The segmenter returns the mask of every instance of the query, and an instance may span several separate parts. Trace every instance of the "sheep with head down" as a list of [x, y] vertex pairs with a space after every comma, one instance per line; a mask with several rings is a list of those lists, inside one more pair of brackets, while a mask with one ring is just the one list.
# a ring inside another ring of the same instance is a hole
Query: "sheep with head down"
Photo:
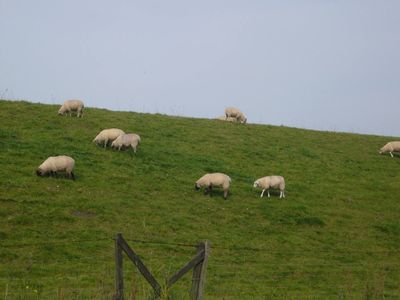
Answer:
[[262, 192], [260, 197], [263, 197], [265, 190], [267, 190], [268, 196], [269, 198], [270, 196], [269, 189], [272, 188], [278, 188], [280, 191], [280, 197], [278, 198], [285, 198], [285, 193], [284, 195], [285, 189], [285, 181], [283, 177], [281, 176], [266, 176], [256, 180], [253, 185], [254, 188], [258, 187], [262, 188]]
[[232, 117], [220, 116], [216, 118], [217, 120], [230, 122], [234, 123], [238, 122], [236, 118], [234, 117]]
[[63, 103], [58, 112], [59, 115], [63, 115], [69, 113], [70, 117], [72, 112], [76, 112], [77, 113], [77, 117], [83, 117], [84, 103], [80, 100], [68, 100]]
[[141, 139], [139, 135], [137, 134], [129, 133], [131, 134], [123, 134], [119, 136], [112, 142], [111, 147], [120, 150], [123, 148], [130, 147], [134, 150], [134, 153], [136, 153], [138, 145], [140, 144]]
[[382, 154], [388, 152], [389, 152], [392, 158], [394, 157], [393, 154], [393, 152], [400, 152], [400, 141], [391, 141], [393, 142], [389, 142], [380, 149], [379, 153]]
[[221, 173], [208, 173], [203, 176], [198, 180], [196, 181], [195, 185], [195, 189], [198, 190], [202, 187], [205, 187], [205, 194], [209, 193], [210, 196], [212, 196], [212, 188], [215, 187], [221, 187], [223, 190], [224, 194], [224, 198], [227, 199], [231, 181], [231, 179], [228, 175]]
[[104, 144], [104, 148], [106, 148], [107, 144], [112, 142], [120, 136], [121, 135], [126, 133], [120, 129], [114, 128], [110, 128], [112, 129], [105, 129], [100, 132], [94, 139], [93, 142], [97, 144]]
[[75, 166], [75, 162], [73, 158], [69, 157], [70, 156], [60, 155], [62, 156], [49, 157], [37, 168], [36, 172], [37, 176], [44, 176], [48, 175], [53, 176], [57, 174], [57, 172], [64, 172], [66, 173], [66, 177], [75, 180], [75, 177], [73, 171]]
[[244, 115], [239, 109], [233, 107], [229, 107], [225, 109], [225, 113], [226, 119], [230, 118], [235, 118], [238, 123], [243, 123], [244, 125], [247, 121], [247, 119]]

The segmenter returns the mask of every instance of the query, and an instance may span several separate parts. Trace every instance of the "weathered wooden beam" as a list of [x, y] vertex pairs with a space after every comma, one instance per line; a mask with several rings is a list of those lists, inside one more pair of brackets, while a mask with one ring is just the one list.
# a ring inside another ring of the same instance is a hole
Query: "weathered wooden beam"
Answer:
[[205, 252], [203, 251], [201, 251], [189, 262], [176, 273], [168, 280], [167, 285], [168, 289], [170, 287], [176, 282], [184, 275], [190, 270], [203, 261]]
[[157, 297], [161, 296], [161, 287], [160, 285], [147, 268], [136, 253], [132, 250], [122, 236], [121, 235], [119, 242], [120, 245], [123, 250], [136, 266], [140, 272], [145, 278], [153, 288], [155, 292]]
[[210, 244], [208, 241], [204, 241], [206, 242], [200, 244], [198, 247], [198, 251], [200, 252], [204, 252], [204, 259], [194, 267], [193, 273], [192, 282], [191, 294], [190, 299], [196, 300], [200, 300], [203, 299], [205, 279], [206, 277], [206, 272], [208, 261], [208, 257], [210, 253]]
[[115, 294], [114, 296], [115, 300], [123, 300], [124, 296], [123, 288], [124, 290], [123, 281], [123, 267], [122, 250], [120, 246], [120, 240], [123, 236], [119, 233], [116, 237], [115, 242], [115, 263], [116, 267], [115, 282], [115, 288], [116, 286]]

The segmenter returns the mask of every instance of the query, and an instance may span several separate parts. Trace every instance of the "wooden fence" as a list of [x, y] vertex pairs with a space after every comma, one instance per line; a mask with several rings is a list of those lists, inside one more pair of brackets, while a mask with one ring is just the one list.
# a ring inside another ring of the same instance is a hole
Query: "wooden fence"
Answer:
[[[152, 287], [156, 299], [162, 295], [162, 287], [157, 281], [132, 248], [128, 244], [119, 232], [115, 239], [115, 260], [116, 270], [115, 295], [114, 299], [119, 300], [124, 300], [123, 267], [123, 251], [137, 268], [142, 275]], [[190, 293], [190, 299], [195, 300], [199, 300], [203, 299], [203, 294], [205, 282], [208, 259], [210, 252], [210, 243], [206, 241], [201, 243], [197, 247], [197, 253], [190, 261], [166, 281], [166, 287], [168, 289], [190, 270], [193, 269], [192, 281], [192, 285]]]

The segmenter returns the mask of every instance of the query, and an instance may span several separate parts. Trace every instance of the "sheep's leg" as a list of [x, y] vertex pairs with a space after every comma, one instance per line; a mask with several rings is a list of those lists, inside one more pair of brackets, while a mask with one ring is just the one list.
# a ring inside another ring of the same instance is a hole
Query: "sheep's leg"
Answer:
[[229, 190], [225, 190], [224, 193], [224, 199], [226, 200], [227, 199], [228, 191]]
[[394, 157], [391, 151], [390, 153], [391, 157], [393, 158]]
[[262, 198], [265, 191], [265, 189], [263, 189], [260, 197]]
[[104, 147], [105, 149], [108, 142], [107, 138], [104, 143]]
[[268, 198], [270, 198], [270, 195], [269, 190], [268, 188], [267, 193]]
[[75, 180], [75, 177], [73, 172], [70, 173], [70, 178], [73, 180]]
[[284, 192], [280, 191], [280, 195], [279, 198], [282, 198], [283, 197], [283, 193]]
[[285, 192], [283, 190], [282, 193], [283, 198], [285, 198]]
[[209, 194], [211, 198], [212, 196], [212, 187], [210, 184], [209, 189]]
[[132, 145], [133, 150], [136, 155], [136, 147]]

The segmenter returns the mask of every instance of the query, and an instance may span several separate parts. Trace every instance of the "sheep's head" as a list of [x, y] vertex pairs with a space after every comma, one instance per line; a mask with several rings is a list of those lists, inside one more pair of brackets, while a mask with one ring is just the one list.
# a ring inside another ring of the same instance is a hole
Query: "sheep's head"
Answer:
[[199, 190], [200, 188], [200, 186], [196, 181], [195, 186], [195, 190]]
[[58, 112], [58, 115], [63, 115], [65, 112], [66, 111], [62, 108], [64, 107], [61, 107]]
[[39, 176], [43, 176], [44, 175], [41, 169], [39, 167], [36, 171], [36, 175]]
[[387, 147], [385, 146], [387, 145], [384, 146], [379, 150], [379, 154], [382, 154], [388, 151]]
[[259, 187], [259, 182], [260, 181], [256, 180], [253, 185], [254, 188]]

